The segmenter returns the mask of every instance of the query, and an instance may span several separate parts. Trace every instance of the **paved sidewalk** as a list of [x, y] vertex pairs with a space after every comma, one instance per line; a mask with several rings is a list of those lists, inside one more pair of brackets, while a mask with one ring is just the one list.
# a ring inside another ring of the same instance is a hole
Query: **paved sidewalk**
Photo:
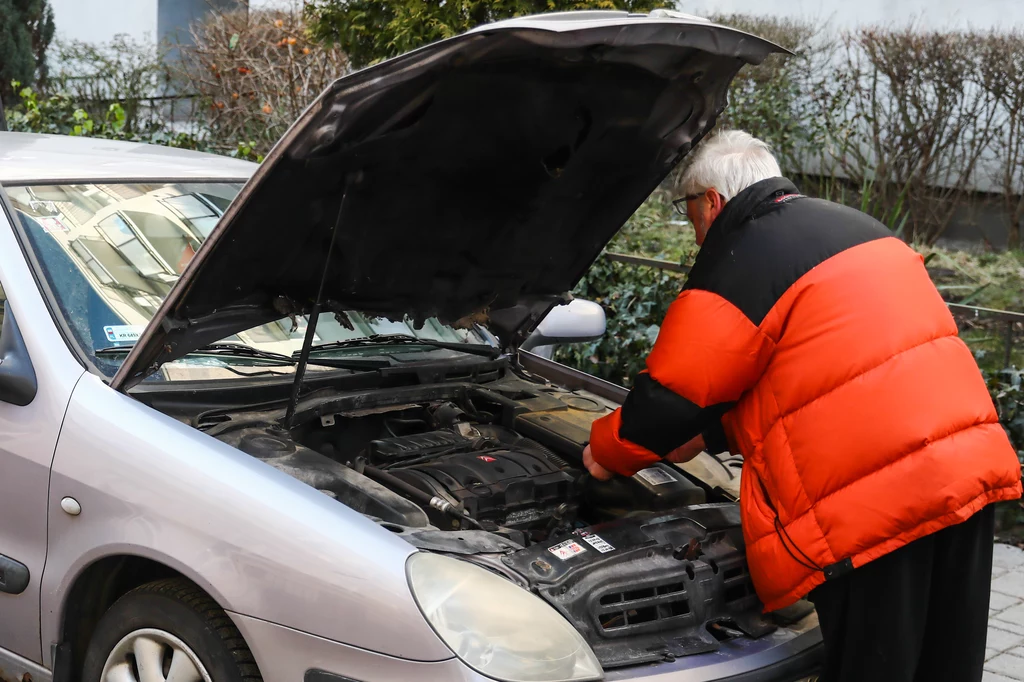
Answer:
[[992, 592], [990, 602], [990, 616], [988, 633], [985, 672], [983, 682], [1024, 682], [1024, 551], [1009, 545], [996, 544], [994, 552]]

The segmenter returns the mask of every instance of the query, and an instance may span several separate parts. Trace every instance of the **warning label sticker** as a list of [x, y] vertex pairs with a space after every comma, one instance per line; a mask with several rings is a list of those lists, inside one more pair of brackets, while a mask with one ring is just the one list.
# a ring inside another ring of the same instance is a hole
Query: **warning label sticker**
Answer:
[[614, 550], [615, 548], [609, 543], [596, 534], [588, 534], [583, 537], [583, 540], [602, 553], [606, 553]]
[[556, 545], [548, 548], [549, 551], [563, 561], [585, 552], [585, 548], [573, 540], [568, 540]]
[[634, 476], [640, 477], [652, 485], [659, 485], [673, 482], [674, 480], [667, 472], [655, 467], [639, 470]]

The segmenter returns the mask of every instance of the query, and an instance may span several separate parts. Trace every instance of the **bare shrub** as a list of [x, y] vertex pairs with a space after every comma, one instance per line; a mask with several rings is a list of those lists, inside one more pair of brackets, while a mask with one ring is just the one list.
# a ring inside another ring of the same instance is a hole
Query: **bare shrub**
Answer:
[[256, 151], [264, 153], [277, 141], [311, 101], [328, 85], [348, 71], [348, 62], [341, 50], [310, 43], [301, 8], [294, 6], [289, 10], [256, 10], [223, 12], [211, 11], [205, 20], [189, 27], [193, 45], [180, 45], [181, 73], [188, 90], [199, 95], [207, 111], [213, 141], [231, 149], [241, 140], [251, 144]]
[[931, 242], [940, 237], [957, 211], [969, 200], [976, 181], [979, 161], [983, 158], [999, 113], [998, 100], [986, 86], [981, 46], [986, 36], [971, 32], [946, 33], [874, 28], [847, 34], [832, 78], [824, 78], [812, 94], [827, 137], [820, 161], [824, 175], [839, 175], [862, 191], [861, 204], [872, 208], [872, 212], [896, 219], [906, 215], [909, 239]]
[[785, 173], [796, 174], [802, 171], [801, 151], [816, 139], [809, 99], [805, 95], [815, 73], [819, 72], [828, 49], [828, 41], [823, 39], [823, 26], [796, 19], [738, 14], [710, 16], [713, 21], [762, 37], [791, 51], [793, 55], [772, 54], [761, 65], [744, 65], [731, 85], [729, 92], [729, 105], [720, 119], [719, 127], [744, 129], [771, 143]]
[[990, 139], [992, 169], [991, 178], [997, 191], [1001, 193], [1004, 207], [1009, 221], [1008, 247], [1021, 248], [1021, 224], [1024, 220], [1024, 32], [1018, 29], [1011, 32], [988, 35], [980, 46], [982, 81], [986, 90], [996, 98], [1000, 111]]

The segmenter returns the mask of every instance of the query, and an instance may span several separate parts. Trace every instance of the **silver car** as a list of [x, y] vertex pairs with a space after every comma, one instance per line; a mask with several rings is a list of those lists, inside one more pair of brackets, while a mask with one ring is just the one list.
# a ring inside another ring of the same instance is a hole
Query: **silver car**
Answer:
[[567, 295], [623, 222], [713, 124], [735, 72], [779, 49], [755, 37], [683, 14], [590, 12], [523, 18], [487, 26], [342, 78], [321, 95], [260, 165], [180, 150], [99, 140], [0, 133], [0, 296], [0, 680], [26, 682], [300, 682], [419, 680], [585, 681], [794, 680], [815, 672], [822, 643], [811, 604], [763, 615], [747, 571], [736, 500], [739, 460], [702, 456], [684, 468], [663, 463], [604, 484], [586, 476], [579, 460], [592, 421], [622, 402], [626, 391], [522, 349], [593, 338], [605, 328], [600, 309]]

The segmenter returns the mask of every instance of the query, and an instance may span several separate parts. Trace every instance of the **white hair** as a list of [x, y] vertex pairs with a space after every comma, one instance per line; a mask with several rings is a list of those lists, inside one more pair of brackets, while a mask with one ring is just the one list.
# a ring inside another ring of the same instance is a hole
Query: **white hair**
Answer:
[[681, 190], [686, 195], [701, 193], [714, 188], [726, 202], [753, 184], [769, 178], [780, 177], [782, 173], [769, 145], [747, 133], [739, 130], [730, 130], [715, 134], [701, 143], [693, 153], [692, 160], [683, 172]]

